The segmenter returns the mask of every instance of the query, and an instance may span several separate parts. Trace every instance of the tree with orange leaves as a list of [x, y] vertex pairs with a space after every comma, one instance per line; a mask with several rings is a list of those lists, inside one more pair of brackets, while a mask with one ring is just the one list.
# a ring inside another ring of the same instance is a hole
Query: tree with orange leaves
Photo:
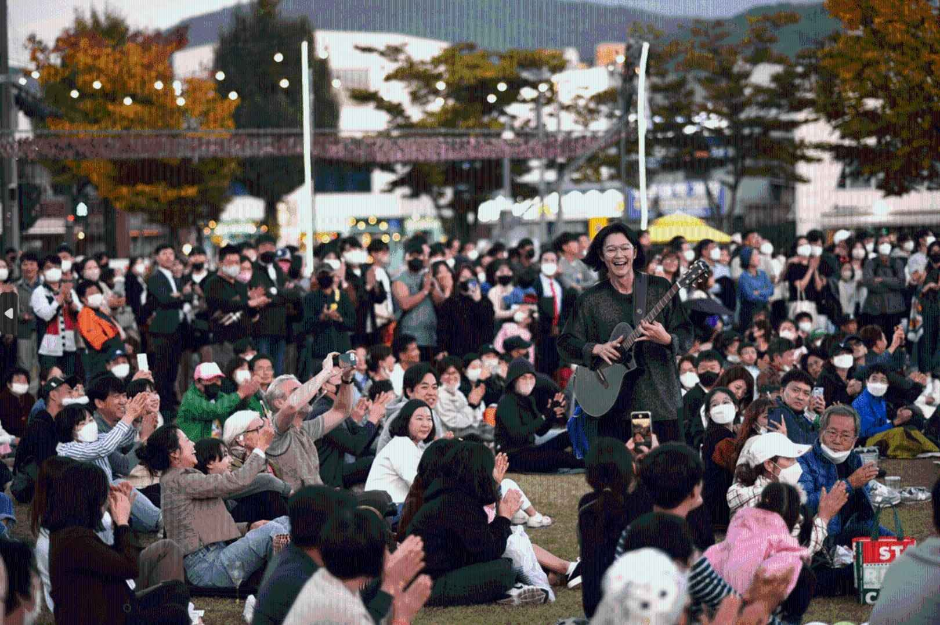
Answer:
[[[59, 131], [186, 130], [234, 128], [233, 114], [238, 102], [218, 95], [212, 77], [174, 78], [171, 56], [186, 46], [186, 32], [180, 29], [167, 34], [131, 29], [124, 19], [110, 12], [100, 15], [93, 9], [87, 18], [78, 13], [73, 24], [58, 36], [51, 47], [32, 35], [29, 40], [30, 53], [47, 100], [61, 115], [46, 119], [48, 129]], [[50, 164], [61, 180], [93, 184], [99, 195], [117, 208], [131, 212], [141, 212], [172, 227], [191, 226], [217, 217], [228, 194], [229, 183], [238, 168], [236, 160], [211, 158], [197, 161], [182, 159], [88, 160]]]

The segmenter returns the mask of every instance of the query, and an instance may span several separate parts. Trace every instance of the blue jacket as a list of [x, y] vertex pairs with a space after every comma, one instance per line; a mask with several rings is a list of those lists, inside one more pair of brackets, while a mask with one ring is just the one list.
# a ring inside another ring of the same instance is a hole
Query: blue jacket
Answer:
[[887, 419], [887, 406], [884, 397], [874, 397], [867, 388], [853, 401], [852, 406], [859, 414], [861, 427], [860, 438], [862, 440], [893, 428], [895, 426]]
[[784, 422], [786, 425], [788, 438], [796, 444], [809, 445], [813, 444], [817, 437], [816, 425], [805, 418], [802, 414], [798, 415], [788, 406], [784, 402], [782, 398], [777, 397], [777, 406], [770, 410], [768, 414], [768, 423], [777, 423]]
[[[836, 465], [823, 454], [818, 438], [810, 450], [797, 459], [803, 470], [799, 484], [807, 496], [807, 505], [813, 515], [817, 514], [822, 487], [829, 493], [839, 478]], [[868, 485], [860, 489], [854, 488], [844, 479], [849, 499], [840, 512], [831, 519], [828, 525], [829, 535], [834, 536], [840, 534], [846, 521], [855, 515], [858, 521], [874, 518], [874, 508], [870, 498]], [[844, 461], [850, 475], [862, 465], [862, 460], [854, 450]]]

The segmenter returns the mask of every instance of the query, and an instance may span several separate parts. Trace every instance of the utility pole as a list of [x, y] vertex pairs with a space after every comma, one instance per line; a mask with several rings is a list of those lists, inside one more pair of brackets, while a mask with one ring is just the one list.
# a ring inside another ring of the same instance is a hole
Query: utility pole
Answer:
[[[10, 137], [15, 142], [14, 125], [15, 116], [12, 81], [9, 62], [8, 21], [8, 0], [0, 0], [0, 135], [4, 138]], [[14, 157], [2, 159], [2, 167], [0, 167], [0, 192], [2, 192], [2, 220], [4, 248], [11, 247], [20, 249], [19, 214], [17, 191], [16, 161]]]

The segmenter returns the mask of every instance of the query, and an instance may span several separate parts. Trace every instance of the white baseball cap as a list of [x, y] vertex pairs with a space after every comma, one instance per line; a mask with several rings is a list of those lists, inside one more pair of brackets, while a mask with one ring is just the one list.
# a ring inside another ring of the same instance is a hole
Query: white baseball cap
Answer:
[[746, 461], [750, 466], [755, 467], [774, 457], [797, 458], [806, 453], [812, 447], [808, 445], [799, 445], [794, 443], [784, 434], [777, 432], [771, 432], [757, 436], [755, 441], [750, 446], [747, 456]]
[[834, 234], [833, 239], [834, 243], [839, 243], [846, 240], [851, 237], [851, 232], [847, 230], [841, 229]]
[[203, 362], [198, 365], [195, 370], [194, 377], [195, 380], [209, 380], [220, 377], [223, 378], [225, 377], [223, 373], [215, 362]]

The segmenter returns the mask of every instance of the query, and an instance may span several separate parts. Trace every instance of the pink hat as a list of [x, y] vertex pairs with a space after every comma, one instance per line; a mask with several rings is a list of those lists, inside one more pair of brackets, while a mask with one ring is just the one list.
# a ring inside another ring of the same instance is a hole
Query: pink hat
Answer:
[[198, 365], [195, 370], [194, 379], [198, 381], [201, 380], [210, 380], [221, 377], [225, 377], [217, 364], [213, 362], [205, 362]]

